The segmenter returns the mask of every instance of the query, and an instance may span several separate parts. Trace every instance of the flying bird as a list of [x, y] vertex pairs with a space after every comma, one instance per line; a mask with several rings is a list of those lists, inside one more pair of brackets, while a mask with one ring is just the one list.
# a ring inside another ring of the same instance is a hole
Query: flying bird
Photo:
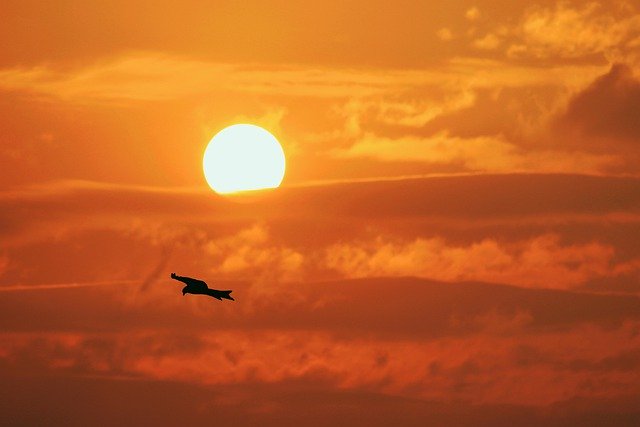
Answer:
[[217, 290], [209, 288], [206, 282], [196, 279], [188, 277], [179, 276], [174, 273], [171, 273], [171, 278], [175, 280], [180, 281], [187, 285], [182, 289], [183, 297], [186, 293], [197, 294], [201, 294], [208, 295], [215, 298], [219, 300], [226, 299], [230, 300], [235, 301], [230, 295], [233, 290]]

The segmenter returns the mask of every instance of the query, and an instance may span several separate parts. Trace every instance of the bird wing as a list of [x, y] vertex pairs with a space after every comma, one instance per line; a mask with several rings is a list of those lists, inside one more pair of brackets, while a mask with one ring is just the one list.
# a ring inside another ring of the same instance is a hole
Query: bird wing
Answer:
[[190, 289], [203, 291], [209, 288], [208, 287], [207, 283], [201, 280], [183, 276], [179, 276], [172, 273], [171, 278], [175, 280], [180, 281], [186, 284]]
[[203, 287], [208, 288], [208, 287], [207, 283], [201, 280], [190, 278], [184, 278], [187, 280], [184, 280], [185, 283], [190, 286], [199, 287]]

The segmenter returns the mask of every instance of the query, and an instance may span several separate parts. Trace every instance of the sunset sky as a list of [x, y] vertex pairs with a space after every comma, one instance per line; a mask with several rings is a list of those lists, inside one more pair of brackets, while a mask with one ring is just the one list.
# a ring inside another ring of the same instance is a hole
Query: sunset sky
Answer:
[[[640, 416], [640, 3], [636, 0], [562, 1], [411, 1], [331, 0], [296, 2], [283, 0], [111, 2], [4, 0], [0, 3], [0, 379], [0, 425], [62, 425], [441, 426], [638, 425]], [[202, 174], [203, 153], [213, 134], [235, 123], [253, 123], [270, 131], [283, 145], [288, 168], [280, 189], [242, 201], [213, 193]], [[235, 302], [179, 293], [182, 285], [169, 279], [170, 272], [203, 279], [216, 289], [232, 289]]]

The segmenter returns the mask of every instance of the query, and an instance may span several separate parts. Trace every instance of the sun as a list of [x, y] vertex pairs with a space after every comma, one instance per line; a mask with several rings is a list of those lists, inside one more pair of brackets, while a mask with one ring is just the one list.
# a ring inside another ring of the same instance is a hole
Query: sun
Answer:
[[258, 126], [250, 124], [236, 124], [223, 129], [212, 138], [204, 152], [203, 163], [204, 174], [208, 184], [216, 193], [227, 194], [245, 191], [276, 188], [280, 186], [285, 172], [285, 157], [282, 147], [275, 137], [266, 130]]

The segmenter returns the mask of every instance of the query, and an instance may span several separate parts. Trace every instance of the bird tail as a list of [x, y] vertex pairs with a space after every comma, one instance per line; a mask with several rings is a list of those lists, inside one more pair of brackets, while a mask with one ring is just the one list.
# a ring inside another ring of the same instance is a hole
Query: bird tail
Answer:
[[228, 299], [234, 301], [235, 301], [233, 297], [231, 297], [230, 292], [231, 294], [232, 290], [226, 290], [224, 291], [220, 291], [221, 295], [220, 296], [221, 298]]
[[207, 293], [209, 295], [219, 300], [224, 299], [228, 299], [234, 301], [235, 301], [233, 297], [229, 296], [232, 291], [233, 290], [224, 290], [224, 291], [209, 289]]

